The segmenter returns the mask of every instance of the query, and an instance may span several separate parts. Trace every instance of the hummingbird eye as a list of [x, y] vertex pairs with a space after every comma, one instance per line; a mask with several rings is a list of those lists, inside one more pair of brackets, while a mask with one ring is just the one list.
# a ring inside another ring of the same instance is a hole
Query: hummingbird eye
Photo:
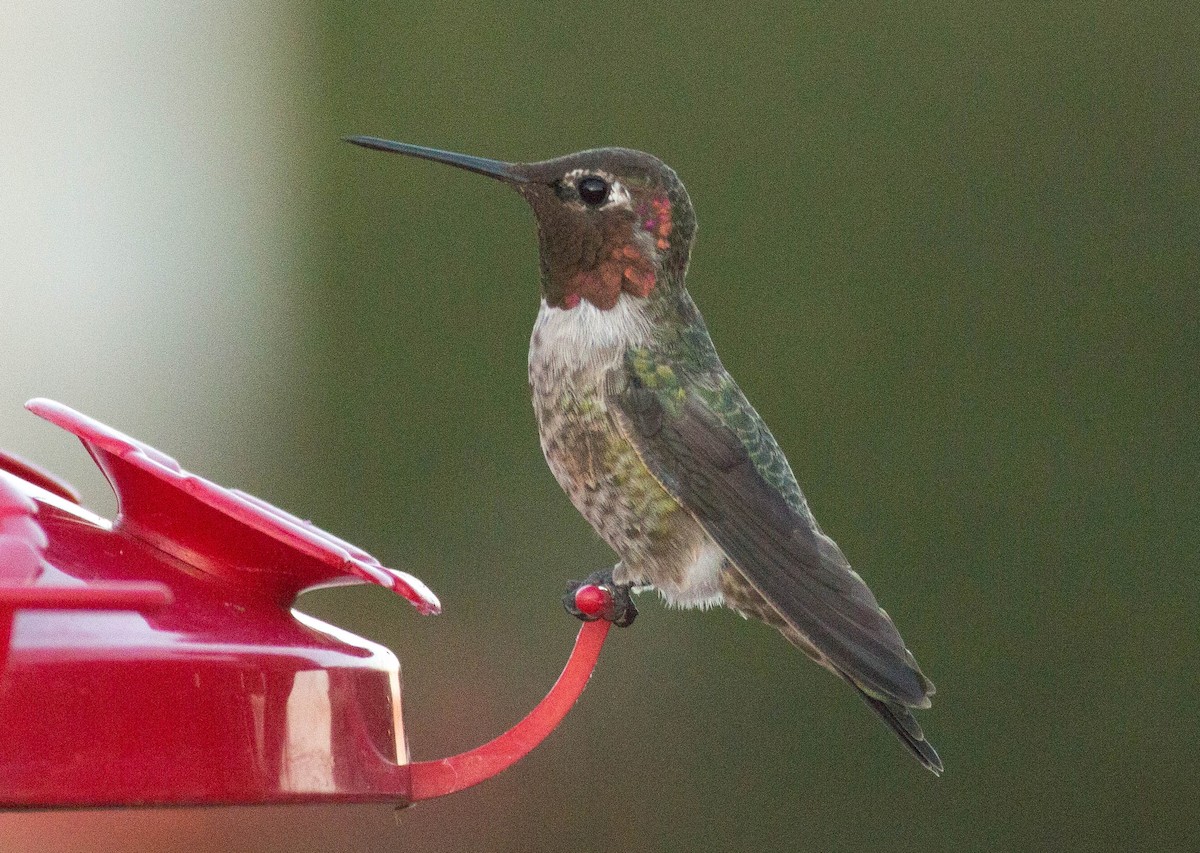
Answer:
[[582, 178], [577, 184], [576, 188], [582, 201], [590, 206], [596, 207], [604, 203], [608, 197], [610, 188], [608, 183], [603, 178], [593, 175]]

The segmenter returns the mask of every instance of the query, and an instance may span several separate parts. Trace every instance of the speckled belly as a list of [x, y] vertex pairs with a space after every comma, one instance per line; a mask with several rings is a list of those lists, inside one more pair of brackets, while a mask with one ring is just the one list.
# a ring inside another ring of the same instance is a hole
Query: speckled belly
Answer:
[[621, 559], [617, 582], [651, 583], [664, 592], [685, 585], [688, 567], [695, 563], [708, 538], [705, 533], [653, 477], [628, 441], [621, 436], [607, 409], [603, 391], [605, 370], [601, 368], [568, 371], [531, 361], [530, 380], [543, 451], [552, 473], [577, 509]]

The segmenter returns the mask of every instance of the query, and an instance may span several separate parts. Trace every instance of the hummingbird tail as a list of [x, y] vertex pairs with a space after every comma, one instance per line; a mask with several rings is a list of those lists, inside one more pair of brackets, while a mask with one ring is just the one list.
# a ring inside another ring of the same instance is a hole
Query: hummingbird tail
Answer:
[[925, 738], [922, 729], [910, 711], [903, 706], [874, 698], [852, 682], [850, 682], [862, 699], [893, 731], [918, 761], [935, 775], [940, 776], [943, 770], [943, 764], [935, 749]]
[[[744, 616], [757, 618], [776, 628], [785, 638], [814, 662], [838, 676], [849, 684], [866, 704], [885, 722], [920, 763], [937, 776], [943, 772], [943, 765], [936, 751], [926, 739], [920, 725], [907, 707], [897, 703], [875, 698], [858, 685], [849, 675], [832, 664], [823, 653], [812, 644], [804, 634], [786, 620], [758, 591], [748, 584], [737, 584], [738, 577], [728, 577], [725, 584], [726, 603]], [[933, 693], [933, 686], [917, 671], [919, 676], [927, 686], [927, 695]], [[916, 662], [911, 663], [916, 670]]]

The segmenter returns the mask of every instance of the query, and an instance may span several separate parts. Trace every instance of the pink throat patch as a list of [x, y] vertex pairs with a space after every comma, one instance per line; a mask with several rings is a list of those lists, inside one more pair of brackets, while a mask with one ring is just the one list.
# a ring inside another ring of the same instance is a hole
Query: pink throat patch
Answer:
[[[645, 299], [652, 291], [657, 281], [657, 259], [647, 257], [643, 250], [631, 243], [623, 243], [612, 247], [605, 258], [593, 269], [576, 272], [571, 278], [571, 287], [562, 300], [562, 307], [569, 310], [578, 306], [583, 298], [597, 307], [606, 310], [614, 307], [622, 291]], [[654, 237], [656, 250], [663, 252], [670, 248], [669, 236], [672, 230], [671, 205], [667, 197], [659, 196], [639, 205], [636, 211], [639, 225]]]

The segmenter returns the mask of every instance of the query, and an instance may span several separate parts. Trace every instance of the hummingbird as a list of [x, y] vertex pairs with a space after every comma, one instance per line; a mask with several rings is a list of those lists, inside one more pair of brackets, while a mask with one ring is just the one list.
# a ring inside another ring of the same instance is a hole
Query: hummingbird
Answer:
[[614, 606], [604, 617], [624, 627], [638, 614], [630, 592], [655, 589], [668, 605], [692, 609], [722, 605], [772, 626], [808, 657], [846, 682], [925, 767], [939, 776], [944, 766], [911, 711], [930, 707], [933, 690], [891, 619], [837, 545], [819, 526], [778, 443], [720, 360], [703, 319], [684, 284], [697, 224], [689, 194], [673, 170], [654, 155], [623, 148], [598, 148], [535, 163], [511, 163], [365, 136], [345, 140], [359, 146], [443, 163], [493, 178], [515, 189], [532, 208], [538, 229], [541, 300], [529, 350], [529, 382], [544, 457], [557, 481], [577, 509], [619, 558], [615, 565], [571, 584], [563, 603], [578, 617], [571, 593], [584, 583], [598, 583], [613, 595]]

